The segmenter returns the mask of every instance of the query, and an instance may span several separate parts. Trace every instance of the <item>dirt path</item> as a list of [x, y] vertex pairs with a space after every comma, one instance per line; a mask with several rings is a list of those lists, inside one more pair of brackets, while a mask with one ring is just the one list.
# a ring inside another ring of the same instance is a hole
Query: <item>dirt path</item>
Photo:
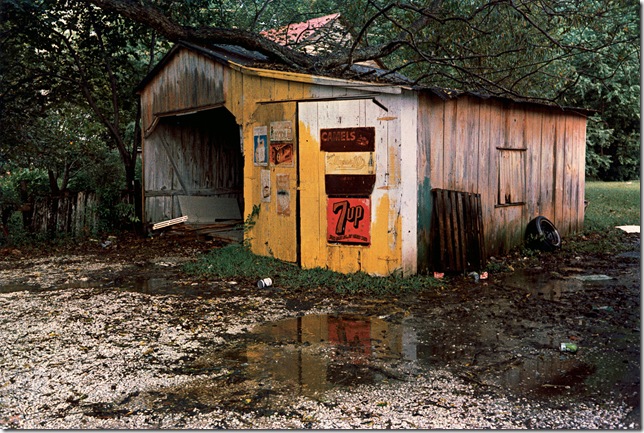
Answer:
[[[574, 248], [531, 257], [500, 257], [487, 280], [476, 281], [465, 276], [451, 276], [443, 287], [393, 298], [339, 296], [328, 290], [257, 289], [253, 281], [207, 281], [184, 274], [180, 265], [217, 246], [202, 240], [168, 237], [149, 239], [111, 239], [56, 249], [0, 249], [0, 338], [9, 342], [0, 360], [0, 428], [198, 428], [202, 427], [329, 428], [371, 427], [470, 428], [640, 428], [640, 280], [639, 235], [622, 235], [620, 253], [601, 251], [583, 254]], [[576, 344], [575, 354], [559, 350], [563, 342]]]

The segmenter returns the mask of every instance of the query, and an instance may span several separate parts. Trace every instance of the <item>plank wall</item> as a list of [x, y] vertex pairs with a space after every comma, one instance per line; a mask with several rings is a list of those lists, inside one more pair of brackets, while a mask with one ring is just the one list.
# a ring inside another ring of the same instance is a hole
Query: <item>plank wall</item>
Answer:
[[236, 198], [241, 207], [243, 202], [242, 193], [243, 160], [239, 146], [240, 141], [239, 132], [230, 113], [223, 108], [208, 110], [191, 116], [169, 117], [161, 119], [151, 135], [145, 141], [146, 150], [144, 167], [146, 218], [146, 222], [158, 222], [182, 216], [178, 199], [178, 195], [231, 197]]
[[194, 54], [184, 49], [177, 49], [160, 72], [154, 76], [141, 93], [143, 132], [148, 134], [153, 127], [156, 119], [166, 114], [190, 111], [196, 108], [204, 109], [219, 106], [224, 103], [223, 74], [224, 66], [203, 56]]
[[[586, 117], [577, 114], [560, 110], [465, 96], [456, 99], [444, 100], [430, 94], [422, 94], [419, 103], [419, 125], [427, 125], [427, 130], [419, 130], [418, 166], [419, 178], [419, 219], [418, 223], [419, 267], [426, 266], [426, 253], [429, 247], [429, 232], [428, 217], [432, 205], [429, 190], [437, 188], [477, 193], [481, 194], [484, 234], [488, 255], [502, 254], [523, 242], [525, 228], [530, 220], [539, 215], [543, 215], [552, 221], [563, 237], [583, 229], [584, 210]], [[521, 158], [524, 166], [503, 175], [517, 178], [507, 180], [513, 185], [525, 185], [521, 203], [502, 206], [499, 202], [499, 148], [526, 152]]]

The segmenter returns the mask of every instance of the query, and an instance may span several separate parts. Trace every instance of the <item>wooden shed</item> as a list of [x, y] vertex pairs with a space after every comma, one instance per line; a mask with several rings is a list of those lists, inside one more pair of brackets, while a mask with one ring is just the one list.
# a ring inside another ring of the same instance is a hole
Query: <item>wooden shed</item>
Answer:
[[356, 65], [345, 77], [320, 76], [291, 72], [283, 65], [270, 64], [264, 55], [233, 46], [200, 46], [183, 43], [177, 44], [137, 88], [142, 101], [144, 220], [149, 224], [186, 216], [190, 225], [245, 220], [244, 237], [255, 253], [298, 264], [305, 268], [321, 267], [345, 273], [360, 271], [382, 276], [401, 271], [406, 275], [435, 270], [479, 270], [488, 256], [503, 253], [522, 243], [528, 221], [541, 214], [553, 222], [563, 237], [581, 229], [584, 217], [584, 181], [586, 115], [583, 111], [437, 89], [413, 87], [402, 78], [383, 75], [381, 70]]

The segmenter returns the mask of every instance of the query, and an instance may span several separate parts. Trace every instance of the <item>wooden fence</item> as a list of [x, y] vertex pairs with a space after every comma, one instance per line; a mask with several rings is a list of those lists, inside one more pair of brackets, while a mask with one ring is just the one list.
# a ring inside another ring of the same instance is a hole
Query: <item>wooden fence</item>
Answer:
[[481, 198], [480, 194], [440, 189], [432, 189], [433, 204], [430, 235], [431, 239], [431, 260], [434, 271], [447, 272], [480, 271], [485, 266], [487, 259], [483, 231], [481, 204]]
[[73, 194], [67, 194], [60, 197], [45, 197], [36, 199], [33, 205], [32, 224], [31, 228], [34, 232], [65, 233], [76, 237], [87, 236], [95, 232], [98, 224], [97, 203], [97, 199], [95, 193], [89, 192], [81, 192]]

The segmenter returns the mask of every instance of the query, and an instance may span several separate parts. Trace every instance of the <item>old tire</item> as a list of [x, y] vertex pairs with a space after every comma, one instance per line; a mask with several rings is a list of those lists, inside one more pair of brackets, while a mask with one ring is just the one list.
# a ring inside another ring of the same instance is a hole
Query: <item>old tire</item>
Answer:
[[537, 249], [545, 251], [553, 251], [561, 247], [561, 238], [559, 233], [553, 223], [543, 216], [538, 216], [531, 221], [530, 221], [526, 229], [525, 235], [526, 247], [533, 249]]

